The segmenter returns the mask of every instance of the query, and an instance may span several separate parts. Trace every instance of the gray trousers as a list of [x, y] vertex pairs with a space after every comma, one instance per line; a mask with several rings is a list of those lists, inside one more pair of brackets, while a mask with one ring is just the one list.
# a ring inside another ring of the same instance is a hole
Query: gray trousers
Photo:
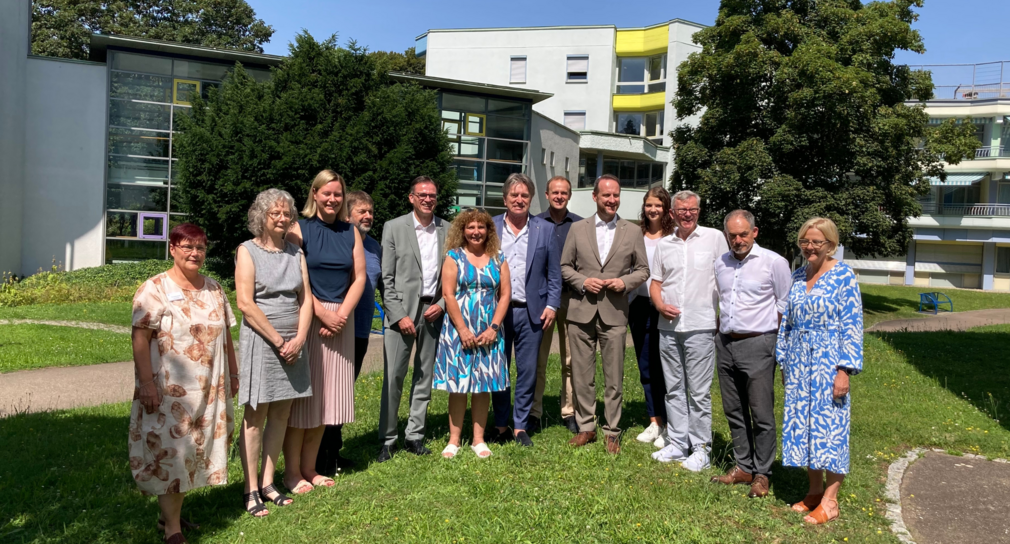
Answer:
[[[384, 445], [395, 445], [398, 435], [398, 415], [403, 389], [403, 384], [409, 364], [411, 351], [416, 346], [410, 396], [409, 418], [405, 432], [405, 440], [424, 440], [427, 409], [430, 402], [433, 379], [433, 369], [442, 321], [445, 317], [444, 312], [441, 317], [433, 322], [429, 322], [422, 317], [414, 323], [418, 335], [414, 336], [405, 335], [389, 327], [384, 329], [383, 348], [384, 370], [378, 431], [380, 442]], [[423, 304], [420, 312], [422, 316], [430, 304]]]
[[737, 466], [748, 473], [770, 475], [776, 451], [776, 423], [774, 413], [774, 388], [776, 332], [750, 338], [736, 339], [724, 334], [719, 334], [716, 341], [719, 379], [723, 407], [731, 433]]
[[715, 362], [714, 330], [682, 332], [660, 330], [660, 354], [666, 388], [665, 401], [667, 416], [667, 439], [685, 453], [700, 450], [710, 452], [712, 439], [711, 422], [711, 387], [713, 379]]
[[619, 425], [622, 412], [624, 363], [627, 328], [627, 323], [617, 326], [605, 325], [597, 313], [588, 324], [568, 322], [568, 332], [572, 354], [573, 407], [580, 432], [596, 431], [596, 347], [599, 346], [605, 386], [604, 391], [604, 407], [606, 424], [602, 426], [603, 432], [608, 435], [619, 436], [621, 432]]

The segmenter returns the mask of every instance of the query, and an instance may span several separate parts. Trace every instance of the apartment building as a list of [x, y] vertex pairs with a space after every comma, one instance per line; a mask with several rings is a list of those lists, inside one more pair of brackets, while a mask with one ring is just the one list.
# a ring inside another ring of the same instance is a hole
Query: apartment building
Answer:
[[[511, 28], [431, 29], [417, 38], [415, 52], [426, 59], [426, 76], [468, 81], [518, 89], [534, 89], [552, 96], [533, 105], [533, 111], [578, 133], [577, 169], [567, 169], [575, 187], [571, 207], [577, 214], [590, 215], [596, 210], [590, 195], [595, 178], [606, 173], [618, 176], [624, 189], [620, 213], [627, 218], [637, 218], [644, 193], [652, 186], [664, 184], [671, 173], [673, 158], [668, 134], [677, 119], [671, 103], [676, 86], [676, 67], [699, 48], [690, 38], [702, 25], [677, 19], [648, 27], [619, 29], [612, 25]], [[533, 163], [547, 163], [556, 152], [546, 147], [531, 150]]]

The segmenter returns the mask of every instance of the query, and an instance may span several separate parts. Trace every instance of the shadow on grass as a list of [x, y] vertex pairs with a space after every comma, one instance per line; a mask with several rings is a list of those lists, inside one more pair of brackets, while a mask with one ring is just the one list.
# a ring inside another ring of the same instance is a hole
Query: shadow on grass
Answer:
[[863, 292], [862, 295], [864, 313], [873, 314], [880, 314], [897, 313], [903, 310], [917, 312], [918, 308], [916, 301], [906, 298], [891, 297], [887, 296], [872, 294]]
[[903, 355], [909, 363], [915, 367], [924, 375], [936, 380], [937, 384], [959, 397], [963, 398], [1001, 425], [1005, 429], [1010, 430], [1010, 373], [1007, 363], [1008, 334], [995, 327], [990, 333], [977, 330], [958, 331], [873, 333]]

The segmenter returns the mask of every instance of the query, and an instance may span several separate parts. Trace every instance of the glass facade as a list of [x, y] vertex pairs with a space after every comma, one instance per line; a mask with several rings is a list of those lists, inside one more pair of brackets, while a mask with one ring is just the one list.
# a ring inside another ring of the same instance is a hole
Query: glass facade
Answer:
[[654, 111], [652, 112], [614, 112], [614, 132], [620, 134], [626, 134], [643, 136], [648, 138], [658, 145], [662, 145], [664, 131], [665, 111]]
[[623, 57], [617, 59], [617, 79], [616, 94], [637, 94], [665, 92], [666, 86], [666, 76], [667, 54], [663, 54], [650, 57]]
[[[665, 179], [664, 172], [665, 164], [660, 162], [644, 161], [638, 161], [604, 155], [602, 166], [602, 174], [609, 174], [618, 178], [622, 187], [633, 188], [649, 188], [655, 185], [662, 185]], [[592, 188], [597, 178], [597, 173], [600, 166], [598, 155], [581, 154], [579, 163], [578, 188]]]
[[453, 165], [459, 180], [456, 203], [461, 208], [475, 207], [484, 209], [493, 214], [505, 212], [501, 186], [511, 173], [526, 173], [529, 164], [531, 103], [517, 100], [456, 93], [441, 92], [439, 98], [443, 129], [449, 136], [454, 157]]
[[[234, 64], [214, 63], [119, 51], [109, 51], [109, 71], [108, 163], [106, 181], [106, 230], [105, 263], [167, 258], [167, 236], [170, 228], [183, 221], [177, 197], [173, 192], [176, 175], [174, 168], [176, 161], [172, 149], [175, 120], [189, 110], [192, 97], [196, 94], [207, 97], [211, 88], [217, 86]], [[269, 70], [246, 68], [251, 76], [260, 81], [270, 78]]]

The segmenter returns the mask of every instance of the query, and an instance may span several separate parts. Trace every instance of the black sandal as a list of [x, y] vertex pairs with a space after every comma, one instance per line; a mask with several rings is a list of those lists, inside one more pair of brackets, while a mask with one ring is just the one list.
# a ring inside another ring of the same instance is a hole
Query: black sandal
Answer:
[[[259, 515], [260, 513], [265, 512], [269, 514], [268, 510], [260, 499], [260, 494], [258, 490], [256, 490], [249, 493], [243, 494], [244, 504], [246, 505], [246, 509], [249, 514], [256, 518], [267, 517], [264, 515]], [[251, 506], [247, 506], [251, 502], [255, 503]]]
[[[268, 501], [272, 502], [276, 505], [281, 507], [289, 505], [294, 502], [292, 499], [279, 492], [279, 490], [272, 484], [261, 489], [260, 488], [259, 494], [263, 501]], [[276, 495], [273, 499], [267, 496], [271, 493], [276, 493]]]
[[[195, 531], [200, 529], [200, 525], [192, 522], [184, 518], [180, 518], [180, 525], [182, 529], [189, 531]], [[158, 529], [163, 532], [165, 529], [165, 520], [159, 517], [157, 524]]]

